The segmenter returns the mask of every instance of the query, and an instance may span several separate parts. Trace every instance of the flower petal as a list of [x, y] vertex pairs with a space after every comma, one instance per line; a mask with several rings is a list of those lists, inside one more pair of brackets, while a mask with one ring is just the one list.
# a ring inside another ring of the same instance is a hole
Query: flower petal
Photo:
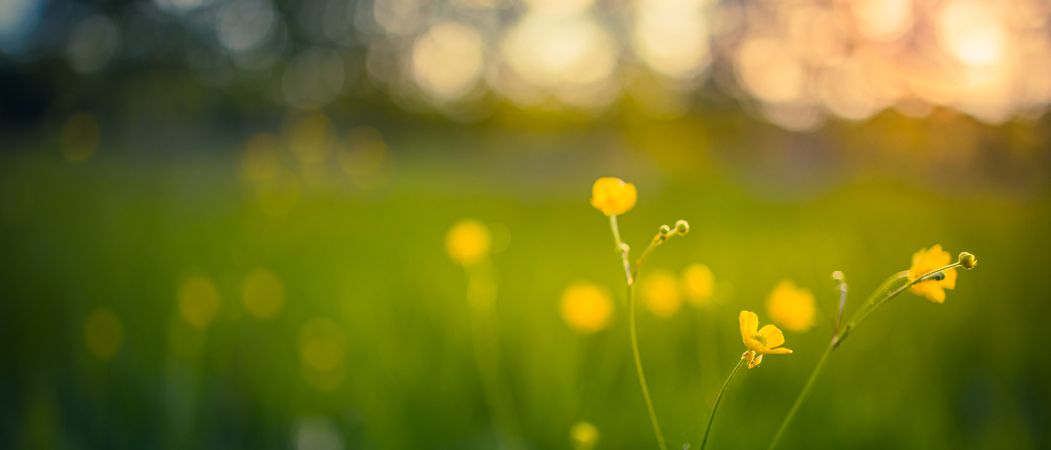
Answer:
[[739, 313], [739, 323], [742, 340], [747, 347], [748, 345], [748, 339], [756, 335], [759, 321], [757, 315], [753, 312], [744, 310]]
[[759, 329], [758, 334], [763, 336], [767, 348], [775, 348], [785, 343], [785, 339], [782, 331], [772, 324], [768, 324]]
[[765, 353], [767, 354], [790, 354], [794, 352], [790, 349], [781, 347], [780, 348], [776, 348], [770, 349]]
[[958, 273], [956, 269], [950, 269], [944, 271], [945, 278], [939, 283], [942, 287], [950, 289], [955, 289]]
[[768, 349], [768, 347], [754, 337], [745, 337], [744, 342], [745, 346], [750, 350], [754, 352], [761, 353], [765, 353]]

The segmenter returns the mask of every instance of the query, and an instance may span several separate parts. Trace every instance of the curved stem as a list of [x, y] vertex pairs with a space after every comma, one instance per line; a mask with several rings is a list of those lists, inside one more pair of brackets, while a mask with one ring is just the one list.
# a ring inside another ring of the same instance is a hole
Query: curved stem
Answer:
[[700, 449], [702, 450], [705, 448], [712, 424], [721, 400], [729, 384], [734, 377], [738, 370], [743, 365], [744, 360], [740, 359], [725, 381], [714, 403], [712, 412], [710, 416], [702, 438]]
[[768, 448], [768, 450], [773, 450], [778, 444], [798, 410], [809, 394], [818, 376], [825, 366], [830, 355], [835, 347], [835, 343], [828, 346], [816, 365], [807, 382], [783, 421]]
[[648, 387], [645, 376], [641, 360], [637, 337], [636, 323], [634, 285], [633, 283], [628, 283], [629, 312], [629, 331], [631, 343], [635, 366], [640, 385], [653, 430], [656, 436], [660, 450], [667, 450], [666, 443], [657, 418]]
[[909, 277], [909, 271], [897, 272], [881, 284], [866, 301], [847, 324], [833, 336], [831, 343], [825, 351], [797, 399], [781, 424], [768, 449], [772, 450], [776, 447], [801, 405], [808, 396], [818, 376], [825, 366], [832, 351], [838, 347], [850, 332], [873, 313], [891, 301], [911, 286], [934, 278], [938, 273], [961, 266], [959, 261], [930, 271], [891, 290], [891, 286], [896, 282]]

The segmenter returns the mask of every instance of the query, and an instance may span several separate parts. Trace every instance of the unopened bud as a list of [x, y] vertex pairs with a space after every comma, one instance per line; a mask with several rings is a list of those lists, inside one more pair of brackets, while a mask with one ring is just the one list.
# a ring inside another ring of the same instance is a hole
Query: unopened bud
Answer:
[[687, 221], [683, 220], [678, 220], [675, 225], [675, 232], [681, 236], [685, 236], [689, 231], [689, 225]]

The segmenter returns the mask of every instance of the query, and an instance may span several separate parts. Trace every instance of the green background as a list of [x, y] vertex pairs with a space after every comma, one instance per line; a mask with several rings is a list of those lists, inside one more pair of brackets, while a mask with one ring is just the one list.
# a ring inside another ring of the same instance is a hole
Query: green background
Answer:
[[[8, 144], [0, 166], [2, 251], [0, 447], [17, 448], [290, 448], [304, 423], [322, 423], [338, 435], [344, 448], [493, 448], [508, 442], [519, 448], [570, 448], [569, 428], [582, 419], [597, 425], [602, 449], [656, 448], [631, 362], [622, 279], [605, 218], [587, 204], [591, 182], [599, 176], [618, 175], [638, 185], [639, 204], [620, 220], [624, 238], [639, 250], [661, 224], [688, 219], [691, 233], [660, 248], [645, 268], [679, 271], [695, 261], [710, 265], [717, 279], [715, 303], [700, 309], [687, 304], [672, 318], [660, 319], [639, 309], [641, 350], [659, 415], [672, 448], [696, 444], [720, 384], [743, 349], [737, 330], [737, 312], [750, 308], [767, 321], [763, 301], [776, 282], [786, 277], [815, 292], [821, 312], [818, 326], [807, 334], [785, 333], [793, 355], [768, 357], [759, 368], [739, 374], [723, 401], [709, 448], [764, 448], [829, 340], [836, 298], [829, 274], [843, 269], [851, 285], [848, 312], [886, 276], [909, 267], [912, 252], [934, 244], [979, 255], [980, 267], [963, 273], [943, 306], [906, 293], [860, 327], [833, 358], [784, 440], [783, 448], [1049, 448], [1051, 439], [1051, 360], [1047, 356], [1047, 261], [1051, 253], [1046, 128], [1039, 124], [986, 128], [959, 117], [912, 121], [889, 113], [866, 125], [834, 125], [816, 134], [792, 135], [735, 115], [703, 117], [659, 122], [601, 122], [586, 126], [537, 119], [519, 127], [514, 116], [479, 127], [422, 123], [379, 124], [388, 149], [380, 169], [362, 180], [342, 172], [331, 158], [309, 173], [286, 153], [293, 202], [278, 214], [260, 207], [255, 186], [242, 176], [240, 150], [256, 130], [284, 134], [280, 125], [153, 143], [144, 131], [102, 119], [102, 144], [92, 158], [76, 165], [62, 160], [53, 126]], [[473, 356], [464, 274], [444, 253], [444, 234], [463, 217], [484, 221], [494, 231], [500, 376], [511, 394], [515, 423], [503, 431], [493, 426]], [[341, 328], [344, 357], [340, 381], [329, 389], [311, 383], [301, 364], [298, 345], [302, 325], [315, 318], [329, 318]], [[579, 336], [561, 321], [558, 304], [563, 288], [580, 279], [607, 286], [616, 297], [611, 326], [595, 335]], [[179, 319], [176, 297], [180, 283], [192, 274], [210, 277], [221, 295], [220, 315], [204, 332], [194, 330]], [[278, 275], [286, 290], [284, 309], [273, 320], [261, 321], [245, 312], [239, 292], [245, 276], [261, 266]], [[114, 310], [125, 328], [120, 350], [110, 362], [97, 359], [84, 346], [84, 319], [99, 306]], [[339, 133], [361, 123], [334, 117]]]

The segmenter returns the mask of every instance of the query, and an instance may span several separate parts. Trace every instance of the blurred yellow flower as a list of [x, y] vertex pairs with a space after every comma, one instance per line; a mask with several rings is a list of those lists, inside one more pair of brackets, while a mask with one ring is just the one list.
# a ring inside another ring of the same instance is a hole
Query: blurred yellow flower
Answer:
[[314, 318], [304, 324], [300, 330], [299, 349], [302, 363], [311, 369], [319, 371], [330, 371], [339, 367], [343, 362], [345, 354], [345, 338], [342, 330], [333, 320], [326, 318]]
[[585, 421], [576, 423], [571, 429], [570, 435], [574, 450], [589, 450], [593, 448], [597, 442], [599, 437], [599, 431], [594, 425]]
[[670, 272], [661, 270], [654, 272], [642, 280], [640, 285], [641, 295], [645, 305], [654, 315], [664, 318], [674, 315], [680, 308], [682, 299], [677, 278]]
[[697, 306], [702, 306], [706, 304], [711, 300], [714, 289], [714, 276], [709, 267], [703, 264], [696, 263], [689, 266], [684, 270], [682, 278], [683, 289], [688, 300], [693, 304]]
[[596, 180], [593, 185], [592, 190], [591, 205], [607, 216], [611, 216], [623, 214], [631, 210], [635, 205], [637, 198], [637, 193], [636, 188], [633, 183], [628, 183], [619, 178], [611, 177], [603, 177]]
[[182, 282], [178, 294], [178, 305], [181, 316], [184, 320], [195, 328], [202, 329], [208, 326], [217, 316], [220, 306], [220, 297], [217, 289], [209, 278], [202, 276], [193, 276]]
[[[931, 271], [950, 264], [952, 260], [951, 255], [940, 246], [936, 244], [928, 249], [922, 249], [913, 255], [911, 268], [909, 270], [909, 280], [912, 281]], [[954, 289], [957, 277], [957, 269], [949, 269], [944, 271], [944, 278], [940, 280], [930, 280], [921, 282], [911, 286], [910, 291], [917, 295], [925, 297], [934, 303], [943, 303], [945, 299], [945, 289]]]
[[466, 219], [457, 223], [451, 228], [446, 237], [446, 247], [449, 257], [455, 262], [464, 266], [474, 265], [481, 261], [490, 251], [490, 234], [488, 228], [482, 223], [476, 220]]
[[561, 303], [561, 314], [564, 321], [572, 328], [581, 333], [593, 333], [603, 329], [607, 326], [612, 314], [613, 306], [609, 292], [605, 289], [589, 282], [576, 282], [568, 287], [562, 294]]
[[809, 290], [797, 287], [791, 280], [782, 280], [775, 287], [768, 297], [767, 302], [767, 310], [771, 320], [786, 329], [797, 333], [808, 331], [814, 324], [817, 310], [814, 296]]
[[273, 273], [265, 269], [257, 269], [245, 278], [242, 289], [242, 299], [246, 310], [252, 315], [260, 319], [268, 319], [273, 317], [282, 309], [285, 294], [284, 287], [280, 279]]
[[772, 324], [768, 324], [758, 329], [758, 317], [753, 311], [740, 311], [739, 318], [740, 331], [744, 345], [749, 349], [742, 356], [746, 361], [750, 369], [759, 365], [766, 354], [791, 354], [792, 350], [780, 347], [785, 341], [782, 331]]

